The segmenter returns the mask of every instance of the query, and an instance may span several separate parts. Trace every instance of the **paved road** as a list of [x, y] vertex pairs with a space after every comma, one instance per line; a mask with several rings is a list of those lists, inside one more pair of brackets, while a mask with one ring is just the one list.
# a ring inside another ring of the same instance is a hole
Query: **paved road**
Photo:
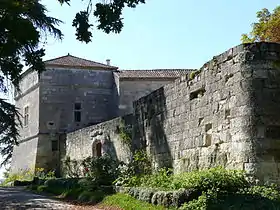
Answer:
[[3, 210], [22, 210], [41, 209], [66, 210], [84, 210], [88, 209], [95, 210], [101, 210], [91, 206], [79, 206], [66, 203], [62, 201], [50, 198], [42, 195], [38, 195], [24, 190], [24, 188], [17, 187], [5, 188], [1, 188], [0, 186], [0, 209]]

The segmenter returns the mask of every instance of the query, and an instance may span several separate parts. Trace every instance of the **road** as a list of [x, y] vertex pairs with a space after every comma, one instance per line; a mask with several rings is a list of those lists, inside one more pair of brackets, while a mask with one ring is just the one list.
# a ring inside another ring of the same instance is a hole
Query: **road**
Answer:
[[92, 206], [80, 206], [72, 204], [71, 204], [58, 200], [42, 195], [35, 194], [31, 192], [27, 191], [26, 191], [21, 187], [0, 188], [0, 209], [3, 210], [21, 210], [42, 209], [65, 210], [90, 210], [88, 209], [95, 210], [102, 210]]

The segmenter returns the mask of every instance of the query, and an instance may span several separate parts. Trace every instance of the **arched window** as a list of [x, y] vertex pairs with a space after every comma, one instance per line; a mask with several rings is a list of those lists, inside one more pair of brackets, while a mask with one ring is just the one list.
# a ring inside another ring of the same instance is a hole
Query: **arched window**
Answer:
[[92, 151], [93, 157], [98, 157], [102, 156], [102, 145], [100, 141], [96, 141], [98, 142], [93, 143], [92, 147]]

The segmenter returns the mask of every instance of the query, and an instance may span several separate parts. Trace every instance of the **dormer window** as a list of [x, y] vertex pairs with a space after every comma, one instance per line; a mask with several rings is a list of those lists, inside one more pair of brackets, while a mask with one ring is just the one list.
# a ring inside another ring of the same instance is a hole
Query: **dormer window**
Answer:
[[28, 126], [29, 122], [29, 106], [25, 106], [24, 109], [24, 116], [23, 114], [24, 120], [24, 126]]
[[74, 121], [77, 122], [81, 122], [81, 110], [82, 108], [81, 103], [75, 103], [74, 106]]

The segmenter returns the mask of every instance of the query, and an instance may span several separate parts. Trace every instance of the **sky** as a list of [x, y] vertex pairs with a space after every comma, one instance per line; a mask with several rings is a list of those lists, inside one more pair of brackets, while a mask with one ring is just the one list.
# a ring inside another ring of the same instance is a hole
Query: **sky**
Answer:
[[[117, 66], [121, 69], [143, 69], [166, 68], [199, 68], [214, 56], [224, 52], [230, 48], [240, 44], [240, 38], [242, 33], [246, 33], [250, 31], [251, 25], [256, 19], [256, 12], [265, 7], [271, 10], [280, 5], [279, 1], [273, 0], [214, 0], [210, 1], [204, 0], [146, 0], [146, 4], [140, 5], [136, 9], [126, 8], [123, 14], [124, 22], [124, 28], [120, 34], [106, 34], [93, 27], [93, 41], [87, 45], [75, 40], [75, 30], [72, 26], [72, 21], [77, 11], [85, 9], [87, 0], [71, 0], [71, 7], [64, 5], [62, 8], [56, 0], [45, 0], [41, 2], [46, 5], [50, 15], [64, 21], [60, 28], [64, 34], [63, 42], [50, 40], [46, 48], [46, 54], [45, 59], [49, 59], [69, 53], [73, 55], [105, 63], [105, 59], [111, 59], [111, 64]], [[97, 24], [93, 18], [93, 23], [96, 27]]]
[[[264, 8], [271, 10], [280, 5], [279, 0], [200, 0], [146, 0], [146, 4], [139, 5], [138, 7], [133, 9], [129, 8], [125, 9], [123, 14], [124, 22], [124, 28], [120, 34], [106, 34], [93, 27], [93, 40], [88, 44], [82, 43], [76, 40], [75, 35], [75, 28], [72, 27], [72, 21], [78, 11], [85, 9], [87, 0], [71, 0], [71, 6], [60, 6], [57, 0], [41, 0], [48, 10], [48, 14], [65, 22], [59, 26], [65, 36], [61, 42], [50, 38], [47, 40], [45, 60], [69, 54], [99, 62], [105, 63], [106, 59], [111, 59], [111, 65], [117, 66], [121, 69], [132, 69], [183, 68], [190, 69], [202, 67], [205, 62], [212, 59], [212, 57], [222, 53], [230, 48], [240, 44], [241, 33], [249, 33], [252, 24], [256, 19], [256, 12]], [[97, 26], [96, 20], [92, 19], [94, 25]]]

